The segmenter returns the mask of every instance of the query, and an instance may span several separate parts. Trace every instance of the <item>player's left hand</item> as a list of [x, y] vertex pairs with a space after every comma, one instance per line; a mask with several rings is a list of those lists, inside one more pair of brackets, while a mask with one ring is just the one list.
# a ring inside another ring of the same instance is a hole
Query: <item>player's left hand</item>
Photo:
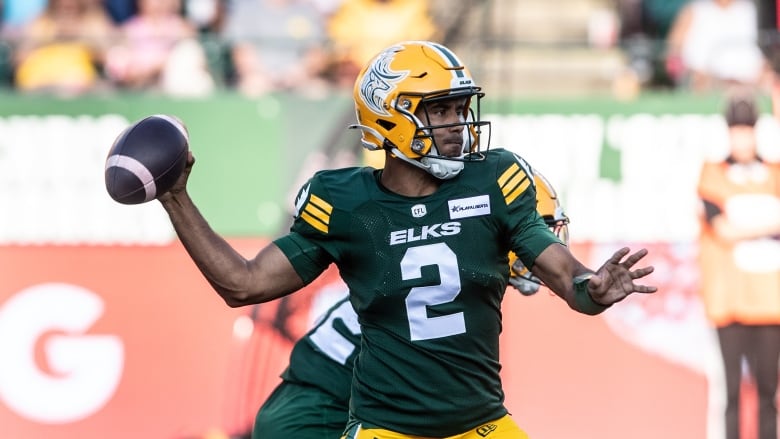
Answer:
[[658, 287], [638, 284], [634, 281], [640, 279], [654, 272], [654, 267], [649, 266], [632, 270], [632, 267], [649, 253], [646, 249], [641, 249], [622, 260], [629, 253], [630, 248], [624, 247], [613, 254], [597, 271], [590, 279], [588, 283], [588, 292], [594, 301], [603, 305], [611, 305], [622, 300], [633, 293], [655, 293]]

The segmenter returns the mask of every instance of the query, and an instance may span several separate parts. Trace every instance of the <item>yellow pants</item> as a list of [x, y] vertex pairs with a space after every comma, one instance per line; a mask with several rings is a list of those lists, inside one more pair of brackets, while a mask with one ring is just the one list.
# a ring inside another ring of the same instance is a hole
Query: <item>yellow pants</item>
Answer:
[[[519, 427], [509, 415], [507, 415], [499, 419], [488, 422], [468, 431], [454, 435], [448, 436], [443, 439], [528, 439], [528, 435]], [[349, 430], [341, 439], [434, 439], [428, 437], [408, 435], [378, 428], [365, 429], [358, 425]]]

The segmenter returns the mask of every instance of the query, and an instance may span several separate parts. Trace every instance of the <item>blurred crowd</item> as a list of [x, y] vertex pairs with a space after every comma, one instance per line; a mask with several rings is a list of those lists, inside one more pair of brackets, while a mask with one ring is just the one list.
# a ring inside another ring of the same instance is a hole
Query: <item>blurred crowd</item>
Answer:
[[139, 90], [158, 91], [175, 96], [202, 96], [221, 86], [234, 87], [249, 96], [258, 96], [268, 92], [292, 90], [317, 94], [329, 88], [350, 86], [359, 66], [377, 50], [395, 40], [416, 39], [436, 39], [436, 29], [425, 1], [409, 0], [0, 0], [0, 75], [3, 82], [19, 91], [73, 95], [96, 91]]
[[[274, 91], [293, 91], [316, 95], [335, 88], [348, 89], [366, 59], [391, 42], [410, 39], [442, 40], [451, 36], [440, 22], [429, 0], [0, 0], [0, 86], [12, 87], [20, 92], [77, 95], [87, 92], [134, 90], [155, 91], [178, 96], [203, 96], [220, 87], [231, 87], [252, 98]], [[604, 0], [619, 27], [614, 43], [627, 53], [627, 71], [639, 87], [666, 86], [704, 92], [731, 83], [769, 87], [774, 79], [771, 44], [761, 46], [761, 17], [776, 16], [776, 10], [765, 10], [765, 0]], [[484, 6], [489, 0], [468, 0], [458, 8]]]
[[621, 37], [627, 52], [637, 62], [636, 71], [645, 71], [645, 76], [653, 75], [655, 82], [700, 92], [718, 90], [734, 85], [747, 86], [770, 90], [775, 76], [774, 62], [777, 33], [777, 5], [775, 0], [618, 0], [618, 7], [621, 12]]

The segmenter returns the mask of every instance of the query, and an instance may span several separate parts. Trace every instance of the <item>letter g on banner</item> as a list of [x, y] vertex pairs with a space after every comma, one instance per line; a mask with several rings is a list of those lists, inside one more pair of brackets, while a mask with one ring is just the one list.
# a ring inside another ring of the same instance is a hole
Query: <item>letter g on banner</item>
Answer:
[[[103, 314], [103, 302], [99, 295], [81, 287], [62, 283], [47, 283], [33, 286], [18, 292], [0, 307], [0, 400], [18, 415], [33, 421], [49, 424], [60, 424], [73, 422], [86, 418], [101, 409], [114, 395], [122, 374], [124, 359], [124, 346], [117, 335], [83, 335]], [[36, 345], [39, 355], [36, 360]]]

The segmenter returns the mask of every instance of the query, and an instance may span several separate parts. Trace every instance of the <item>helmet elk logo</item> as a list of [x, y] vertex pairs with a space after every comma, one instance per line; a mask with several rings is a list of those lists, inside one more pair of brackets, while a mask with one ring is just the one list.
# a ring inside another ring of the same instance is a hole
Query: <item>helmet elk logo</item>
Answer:
[[396, 84], [403, 80], [409, 73], [409, 71], [393, 71], [390, 66], [396, 52], [403, 49], [400, 45], [389, 49], [379, 54], [374, 61], [369, 67], [360, 85], [360, 96], [368, 108], [375, 113], [384, 116], [390, 116], [390, 114], [384, 107], [384, 103], [389, 92], [396, 88]]

